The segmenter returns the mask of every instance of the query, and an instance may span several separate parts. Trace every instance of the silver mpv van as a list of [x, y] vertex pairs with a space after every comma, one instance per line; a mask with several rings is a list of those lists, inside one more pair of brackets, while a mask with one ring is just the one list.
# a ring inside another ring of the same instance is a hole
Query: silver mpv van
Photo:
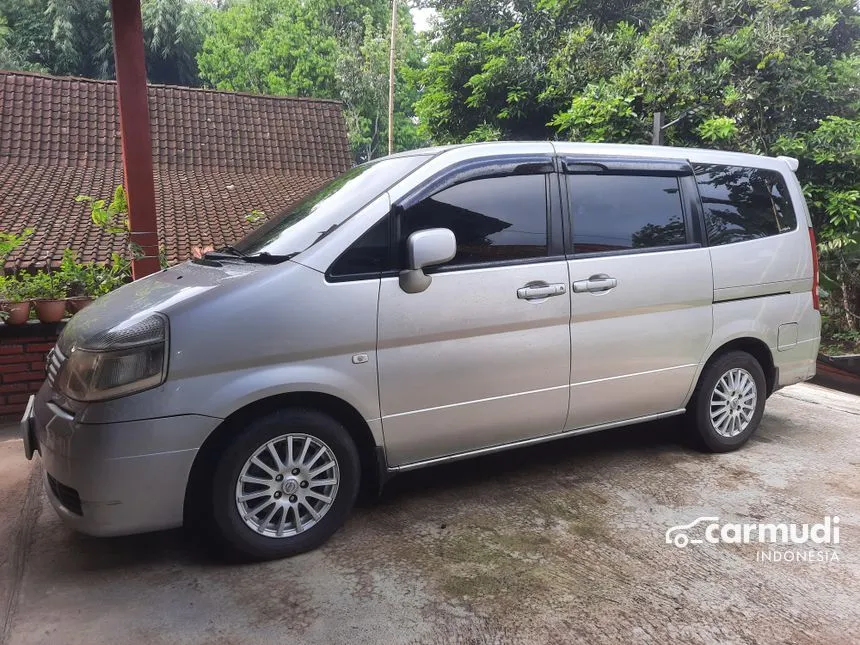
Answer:
[[794, 160], [695, 149], [539, 142], [463, 145], [398, 154], [354, 168], [296, 206], [268, 221], [235, 245], [134, 282], [97, 301], [70, 321], [49, 356], [47, 380], [28, 406], [22, 425], [27, 456], [40, 451], [51, 503], [69, 526], [94, 535], [119, 535], [201, 523], [232, 552], [259, 559], [289, 556], [318, 546], [343, 524], [361, 487], [376, 489], [393, 473], [547, 440], [682, 414], [694, 439], [709, 452], [732, 451], [746, 442], [759, 425], [766, 399], [775, 389], [813, 377], [820, 332], [815, 243]]

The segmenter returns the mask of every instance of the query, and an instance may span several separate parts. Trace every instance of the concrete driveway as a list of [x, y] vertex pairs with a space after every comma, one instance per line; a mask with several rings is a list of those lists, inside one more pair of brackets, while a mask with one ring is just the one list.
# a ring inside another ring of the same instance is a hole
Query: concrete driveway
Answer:
[[[43, 496], [38, 462], [25, 462], [20, 442], [10, 431], [0, 437], [0, 645], [43, 643], [79, 644], [398, 643], [860, 643], [860, 398], [804, 384], [780, 392], [770, 399], [761, 429], [745, 449], [728, 455], [702, 455], [677, 443], [677, 423], [648, 424], [563, 441], [405, 475], [391, 483], [380, 503], [355, 510], [351, 520], [323, 549], [289, 560], [259, 565], [225, 566], [197, 554], [180, 531], [106, 540], [75, 535], [61, 525]], [[668, 527], [715, 515], [725, 522], [822, 522], [824, 515], [839, 516], [839, 545], [812, 545], [813, 561], [784, 561], [811, 548], [751, 544], [692, 544], [683, 549], [664, 543]], [[760, 551], [782, 553], [783, 561], [761, 561]]]

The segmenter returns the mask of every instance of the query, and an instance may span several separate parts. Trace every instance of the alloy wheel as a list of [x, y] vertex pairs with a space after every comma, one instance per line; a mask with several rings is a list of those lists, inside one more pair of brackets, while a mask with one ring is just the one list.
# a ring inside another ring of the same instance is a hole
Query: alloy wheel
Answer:
[[308, 530], [319, 522], [331, 508], [338, 491], [340, 475], [337, 459], [331, 448], [318, 438], [305, 434], [296, 433], [279, 436], [259, 447], [245, 463], [240, 471], [235, 490], [236, 505], [240, 516], [247, 526], [259, 534], [275, 538], [291, 537]]
[[756, 409], [757, 397], [757, 390], [755, 380], [749, 372], [741, 368], [732, 368], [719, 379], [714, 387], [710, 400], [710, 417], [713, 428], [720, 435], [727, 438], [732, 438], [742, 433], [750, 424]]

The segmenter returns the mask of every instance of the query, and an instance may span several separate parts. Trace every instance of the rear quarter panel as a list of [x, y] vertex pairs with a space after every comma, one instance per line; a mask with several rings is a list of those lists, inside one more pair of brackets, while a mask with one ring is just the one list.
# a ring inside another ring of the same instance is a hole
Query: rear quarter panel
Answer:
[[[743, 338], [756, 338], [768, 346], [778, 373], [778, 386], [782, 387], [808, 379], [814, 375], [816, 355], [818, 351], [820, 328], [820, 315], [813, 309], [810, 292], [802, 292], [716, 303], [713, 308], [714, 334], [705, 356], [705, 360], [699, 368], [700, 373], [709, 358], [731, 341]], [[779, 325], [795, 321], [798, 325], [798, 343], [789, 348], [778, 350], [777, 343]]]
[[780, 235], [718, 246], [710, 247], [714, 278], [714, 293], [715, 301], [733, 300], [741, 298], [752, 298], [772, 294], [791, 292], [811, 292], [813, 277], [813, 267], [811, 249], [807, 227], [801, 222], [795, 230]]
[[797, 222], [795, 229], [778, 235], [736, 243], [710, 247], [714, 276], [715, 301], [725, 300], [788, 292], [811, 292], [813, 277], [813, 260], [808, 229], [811, 225], [808, 209], [797, 178], [784, 162], [773, 159], [765, 159], [758, 166], [779, 172], [786, 183], [795, 213]]
[[[811, 225], [811, 218], [797, 178], [781, 160], [761, 158], [761, 164], [749, 164], [779, 171], [785, 180], [796, 215], [797, 224], [794, 230], [774, 236], [731, 244], [710, 247], [714, 281], [714, 326], [712, 339], [700, 371], [709, 358], [727, 343], [740, 338], [756, 338], [768, 346], [778, 373], [778, 386], [784, 386], [813, 377], [820, 336], [820, 314], [813, 308], [812, 294], [814, 264], [808, 229]], [[780, 349], [778, 345], [779, 326], [797, 323], [797, 343]], [[713, 163], [726, 163], [716, 159], [702, 160]]]

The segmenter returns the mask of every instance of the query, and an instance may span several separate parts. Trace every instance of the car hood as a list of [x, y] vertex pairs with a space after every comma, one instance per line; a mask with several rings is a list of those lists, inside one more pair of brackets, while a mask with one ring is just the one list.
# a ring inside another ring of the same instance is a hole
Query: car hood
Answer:
[[171, 311], [187, 305], [204, 294], [228, 290], [258, 271], [271, 267], [228, 261], [224, 261], [221, 266], [211, 266], [187, 262], [130, 283], [100, 298], [74, 316], [65, 327], [59, 342], [60, 349], [65, 355], [75, 346], [80, 345], [93, 336], [123, 323], [134, 323], [156, 312], [170, 315]]

